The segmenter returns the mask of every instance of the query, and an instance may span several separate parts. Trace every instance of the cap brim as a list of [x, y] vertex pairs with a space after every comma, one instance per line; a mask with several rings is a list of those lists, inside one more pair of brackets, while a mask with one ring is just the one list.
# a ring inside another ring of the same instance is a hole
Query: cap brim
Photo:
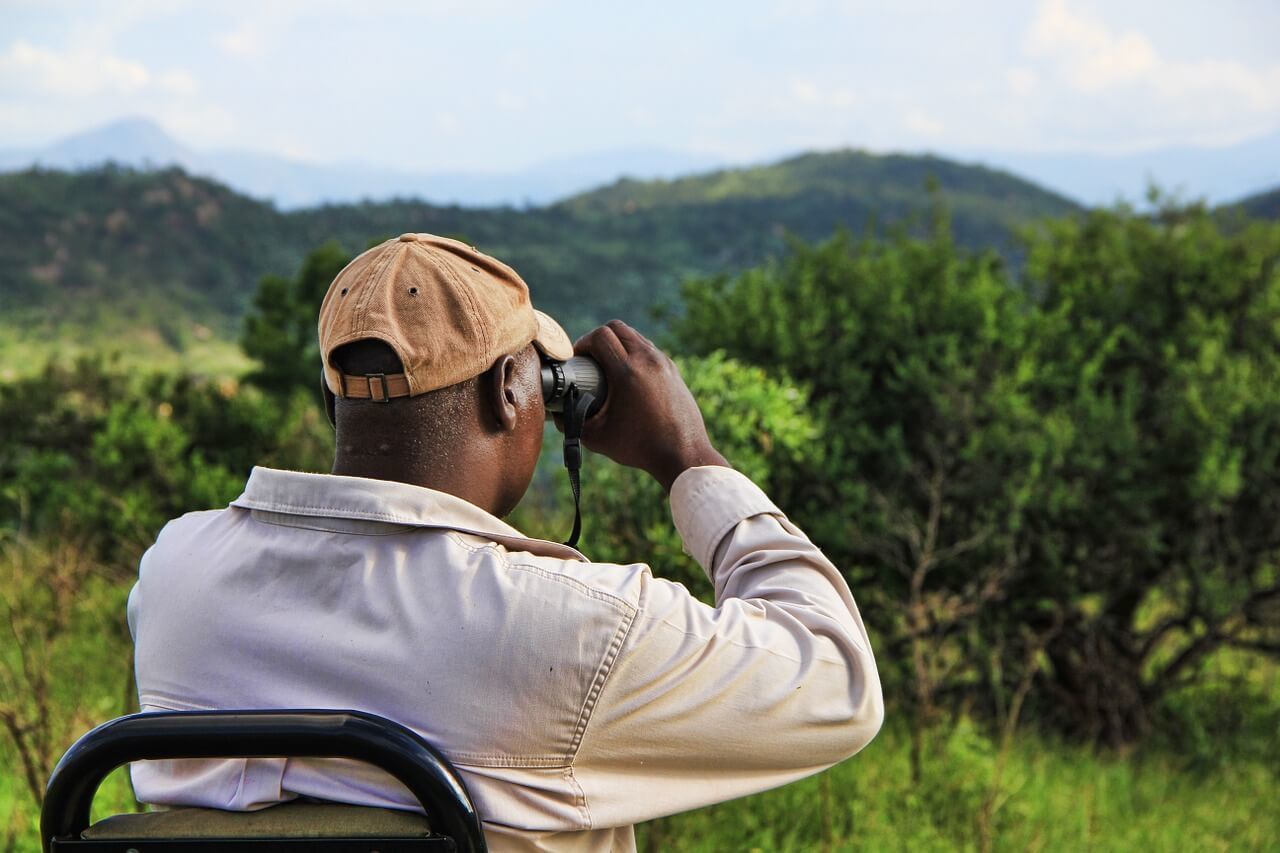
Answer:
[[548, 315], [536, 309], [534, 311], [537, 322], [537, 331], [533, 343], [543, 354], [559, 361], [565, 361], [574, 356], [573, 344], [568, 335], [560, 325]]

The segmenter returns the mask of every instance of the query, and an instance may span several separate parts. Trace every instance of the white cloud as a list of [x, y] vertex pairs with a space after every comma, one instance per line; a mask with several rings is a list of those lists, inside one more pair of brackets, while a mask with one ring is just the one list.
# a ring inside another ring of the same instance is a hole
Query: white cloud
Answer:
[[199, 88], [197, 82], [192, 75], [184, 71], [170, 71], [155, 75], [155, 83], [158, 88], [175, 95], [187, 96], [195, 94]]
[[[1057, 94], [1052, 107], [1064, 118], [1074, 114], [1074, 131], [1092, 135], [1105, 129], [1094, 125], [1105, 122], [1110, 135], [1123, 140], [1116, 149], [1173, 144], [1227, 144], [1273, 128], [1280, 117], [1280, 63], [1253, 68], [1233, 58], [1175, 59], [1164, 55], [1143, 32], [1115, 30], [1093, 15], [1063, 0], [1042, 0], [1026, 38], [1023, 51], [1038, 62], [1039, 73], [1035, 78]], [[1034, 78], [1020, 78], [1011, 70], [1006, 81], [1016, 93]]]
[[216, 37], [215, 41], [220, 48], [226, 52], [238, 56], [250, 56], [261, 55], [265, 49], [265, 40], [262, 28], [254, 21], [246, 21], [234, 29], [223, 33]]
[[233, 116], [228, 110], [216, 105], [205, 105], [187, 100], [181, 100], [162, 107], [155, 108], [154, 116], [166, 130], [172, 133], [180, 140], [229, 140], [236, 129], [236, 122]]
[[1032, 55], [1058, 59], [1071, 85], [1080, 91], [1097, 91], [1118, 83], [1128, 82], [1157, 70], [1160, 63], [1153, 47], [1143, 35], [1135, 32], [1115, 34], [1099, 21], [1068, 8], [1066, 0], [1043, 0], [1028, 37], [1028, 49]]
[[171, 94], [190, 95], [198, 88], [194, 77], [183, 71], [171, 71], [154, 74], [141, 63], [108, 54], [89, 51], [70, 51], [59, 53], [19, 39], [0, 55], [0, 80], [7, 91], [79, 98], [112, 94], [133, 94], [152, 89]]
[[528, 101], [523, 97], [507, 89], [502, 89], [494, 94], [494, 106], [504, 112], [514, 114], [528, 113], [529, 107]]
[[798, 79], [791, 82], [791, 96], [795, 101], [807, 106], [838, 110], [847, 110], [857, 105], [858, 99], [851, 90], [837, 86], [826, 86], [818, 84], [809, 79]]
[[1013, 67], [1006, 70], [1006, 82], [1010, 90], [1017, 95], [1024, 96], [1033, 93], [1039, 84], [1039, 76], [1034, 70], [1024, 67]]
[[1223, 106], [1254, 113], [1280, 110], [1280, 64], [1264, 68], [1250, 68], [1237, 61], [1226, 59], [1179, 61], [1164, 58], [1143, 34], [1136, 32], [1115, 32], [1085, 12], [1070, 8], [1066, 0], [1043, 0], [1026, 42], [1028, 54], [1047, 60], [1071, 90], [1087, 94], [1123, 93], [1131, 98], [1143, 91], [1159, 100], [1160, 109], [1172, 108], [1174, 115], [1182, 114], [1195, 98], [1199, 107], [1209, 107], [1216, 113]]
[[33, 91], [53, 95], [84, 96], [108, 92], [131, 92], [144, 88], [151, 81], [151, 75], [145, 67], [139, 63], [113, 56], [89, 53], [60, 54], [20, 40], [13, 43], [0, 57], [0, 76], [8, 89]]
[[652, 109], [644, 106], [634, 105], [627, 110], [626, 115], [627, 119], [633, 126], [645, 128], [651, 128], [657, 126], [657, 117]]
[[944, 132], [945, 126], [940, 120], [918, 109], [913, 108], [906, 111], [901, 118], [903, 126], [914, 133], [924, 136], [934, 137], [939, 136]]
[[432, 117], [432, 124], [435, 130], [443, 134], [451, 135], [455, 135], [459, 133], [463, 127], [463, 123], [453, 111], [438, 111]]

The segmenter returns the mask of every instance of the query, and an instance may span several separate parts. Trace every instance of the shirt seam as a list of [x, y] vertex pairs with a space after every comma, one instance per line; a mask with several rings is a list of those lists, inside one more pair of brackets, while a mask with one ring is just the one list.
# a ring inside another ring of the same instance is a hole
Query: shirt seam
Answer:
[[610, 645], [590, 687], [579, 717], [568, 752], [570, 764], [575, 760], [587, 726], [600, 697], [629, 634], [638, 611], [633, 611], [620, 622]]
[[317, 506], [301, 504], [281, 504], [253, 499], [238, 499], [230, 504], [238, 508], [286, 514], [298, 514], [325, 513], [336, 518], [377, 521], [401, 524], [409, 528], [454, 531], [463, 530], [482, 536], [491, 535], [537, 543], [542, 540], [532, 540], [513, 528], [513, 532], [493, 531], [484, 531], [477, 525], [474, 529], [464, 521], [454, 522], [438, 522], [409, 517], [404, 515], [366, 510], [351, 510], [333, 506]]
[[575, 797], [577, 806], [585, 824], [585, 828], [589, 830], [594, 828], [594, 823], [589, 808], [585, 792], [575, 774], [572, 764], [564, 768], [564, 778], [576, 793]]
[[[416, 530], [431, 529], [415, 525], [397, 525], [401, 530], [367, 531], [344, 530], [324, 525], [322, 516], [306, 516], [255, 508], [250, 512], [267, 513], [297, 518], [299, 522], [282, 519], [271, 519], [253, 515], [253, 520], [260, 523], [295, 529], [315, 530], [330, 533], [360, 536], [386, 536], [399, 535]], [[349, 518], [343, 520], [358, 521], [366, 521], [370, 523], [385, 524], [394, 523], [381, 520], [369, 519]], [[313, 523], [305, 523], [300, 519], [320, 519]]]
[[637, 608], [623, 599], [596, 589], [566, 574], [551, 571], [532, 564], [512, 561], [505, 550], [501, 549], [495, 544], [475, 546], [463, 541], [455, 529], [449, 529], [445, 532], [461, 547], [474, 554], [483, 551], [491, 551], [508, 568], [524, 570], [539, 577], [556, 582], [574, 589], [579, 592], [609, 605], [622, 614], [634, 617]]
[[[632, 630], [640, 617], [646, 615], [646, 609], [645, 602], [648, 598], [647, 589], [642, 588], [639, 603], [632, 617], [626, 624], [626, 630], [617, 646], [617, 651], [614, 656], [615, 661], [630, 638]], [[572, 760], [576, 761], [587, 729], [598, 703], [599, 698], [603, 693], [613, 669], [611, 664], [608, 674], [602, 682], [596, 697], [596, 701], [592, 703], [591, 712], [582, 723], [582, 730], [577, 739], [576, 747], [571, 756]]]
[[[444, 525], [411, 518], [403, 515], [369, 510], [352, 510], [340, 507], [324, 505], [312, 505], [296, 503], [278, 503], [252, 499], [239, 498], [230, 504], [239, 508], [278, 512], [285, 514], [304, 512], [324, 512], [340, 518], [377, 520], [398, 522], [413, 527], [429, 527], [456, 528], [454, 524]], [[524, 537], [516, 533], [503, 533], [499, 535]]]

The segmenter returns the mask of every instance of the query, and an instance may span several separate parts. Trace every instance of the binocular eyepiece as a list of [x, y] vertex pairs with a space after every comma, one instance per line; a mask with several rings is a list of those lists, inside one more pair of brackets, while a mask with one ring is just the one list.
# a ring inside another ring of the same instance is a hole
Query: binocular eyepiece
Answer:
[[580, 356], [575, 356], [566, 361], [544, 360], [541, 369], [542, 394], [545, 407], [549, 412], [563, 413], [572, 387], [576, 387], [578, 394], [591, 395], [594, 399], [586, 413], [588, 417], [601, 407], [607, 395], [607, 386], [604, 374], [598, 363], [591, 358]]

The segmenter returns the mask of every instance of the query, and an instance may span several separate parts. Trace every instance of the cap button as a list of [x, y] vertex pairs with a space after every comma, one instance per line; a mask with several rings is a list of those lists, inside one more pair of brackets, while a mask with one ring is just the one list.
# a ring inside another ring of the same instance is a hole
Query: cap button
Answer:
[[398, 238], [400, 242], [416, 242], [418, 238], [417, 234], [413, 233], [404, 233]]

